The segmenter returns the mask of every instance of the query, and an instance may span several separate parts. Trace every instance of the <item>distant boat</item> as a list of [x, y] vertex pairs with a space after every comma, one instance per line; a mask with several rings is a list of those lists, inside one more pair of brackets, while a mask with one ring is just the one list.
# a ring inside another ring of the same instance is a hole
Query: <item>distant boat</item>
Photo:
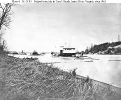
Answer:
[[13, 52], [10, 52], [10, 54], [19, 54], [19, 53], [15, 51], [11, 51]]
[[76, 53], [75, 48], [68, 47], [64, 48], [64, 46], [60, 51], [60, 56], [70, 57], [75, 56]]
[[22, 53], [18, 53], [21, 55], [28, 55], [24, 52], [20, 52]]

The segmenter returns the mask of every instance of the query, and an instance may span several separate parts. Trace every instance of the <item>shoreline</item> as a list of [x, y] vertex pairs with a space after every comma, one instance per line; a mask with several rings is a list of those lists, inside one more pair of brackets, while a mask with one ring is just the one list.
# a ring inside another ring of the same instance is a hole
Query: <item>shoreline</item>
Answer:
[[[36, 60], [23, 59], [12, 57], [5, 56], [7, 57], [2, 57], [0, 58], [1, 66], [0, 64], [1, 75], [3, 76], [0, 81], [8, 82], [8, 83], [5, 84], [11, 88], [15, 85], [19, 86], [18, 81], [22, 82], [21, 88], [22, 88], [27, 92], [27, 96], [28, 94], [30, 98], [33, 95], [29, 95], [29, 91], [30, 91], [32, 87], [28, 90], [29, 89], [25, 90], [24, 87], [28, 85], [36, 84], [38, 87], [41, 83], [41, 82], [43, 83], [42, 87], [40, 87], [45, 93], [48, 97], [49, 96], [48, 91], [51, 95], [50, 97], [51, 99], [54, 95], [54, 98], [56, 98], [54, 93], [58, 93], [59, 98], [63, 98], [63, 100], [66, 100], [70, 98], [75, 98], [76, 95], [76, 98], [81, 98], [81, 92], [78, 92], [80, 91], [84, 92], [84, 88], [86, 93], [83, 95], [87, 96], [86, 92], [93, 91], [92, 93], [96, 93], [96, 95], [99, 95], [99, 92], [103, 90], [107, 90], [106, 91], [110, 88], [110, 93], [114, 93], [116, 90], [116, 95], [118, 95], [119, 99], [114, 99], [116, 100], [120, 100], [121, 95], [121, 89], [105, 83], [94, 80], [89, 78], [87, 82], [86, 83], [87, 78], [82, 76], [78, 75], [75, 77], [73, 77], [71, 73], [64, 71], [58, 68], [55, 68], [51, 65], [49, 66], [46, 64], [39, 62]], [[51, 91], [53, 91], [54, 92], [49, 92], [53, 86], [53, 88], [54, 88], [58, 87], [56, 85], [60, 86], [60, 89], [59, 88]], [[106, 95], [105, 99], [112, 96], [109, 96], [108, 92], [105, 93], [101, 95]], [[61, 90], [65, 94], [62, 96], [59, 94], [62, 92], [56, 92], [59, 91]], [[68, 93], [69, 91], [73, 91], [72, 93], [72, 97], [71, 94], [69, 97]], [[68, 92], [66, 92], [62, 89], [67, 88]], [[98, 97], [96, 97], [92, 94], [93, 98], [97, 98]], [[19, 77], [16, 72], [16, 71], [18, 71]], [[98, 87], [100, 91], [97, 91]], [[40, 96], [36, 97], [38, 98], [42, 97]], [[14, 99], [9, 99], [12, 100], [16, 100]], [[31, 91], [32, 93], [35, 91]], [[61, 99], [57, 99], [55, 100], [59, 100]], [[109, 100], [111, 99], [107, 99], [105, 100]], [[19, 89], [18, 87], [15, 88]], [[77, 92], [74, 92], [75, 90]], [[13, 75], [15, 76], [10, 76]], [[67, 83], [62, 83], [65, 82]], [[39, 89], [35, 90], [36, 91]], [[13, 91], [15, 90], [10, 90]], [[33, 98], [35, 97], [34, 95]], [[31, 99], [34, 100], [36, 99]], [[41, 99], [44, 100], [46, 99]], [[79, 100], [81, 99], [76, 99]], [[89, 99], [84, 99], [87, 100]], [[8, 72], [8, 76], [7, 74]], [[39, 78], [38, 76], [39, 74]], [[17, 77], [17, 81], [16, 79]], [[69, 84], [69, 88], [68, 86]], [[81, 88], [80, 86], [81, 84]], [[44, 89], [43, 87], [44, 85]], [[6, 88], [5, 86], [4, 88]], [[21, 91], [23, 91], [22, 89]], [[7, 100], [9, 100], [8, 98]], [[36, 100], [38, 100], [37, 98]], [[39, 100], [41, 100], [40, 98]], [[97, 100], [99, 99], [95, 99]], [[28, 72], [29, 71], [31, 72]], [[10, 84], [9, 82], [10, 81]], [[24, 84], [25, 83], [27, 84]], [[61, 85], [62, 84], [64, 85]], [[74, 91], [73, 90], [74, 88]], [[79, 91], [78, 90], [79, 88]], [[95, 91], [97, 92], [94, 92]]]

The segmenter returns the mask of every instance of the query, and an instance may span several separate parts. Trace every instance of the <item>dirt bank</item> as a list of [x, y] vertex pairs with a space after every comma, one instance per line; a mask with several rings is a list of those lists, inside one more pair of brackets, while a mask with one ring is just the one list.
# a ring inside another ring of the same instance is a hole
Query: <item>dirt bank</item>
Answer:
[[89, 78], [87, 78], [79, 76], [73, 76], [72, 74], [54, 67], [52, 65], [48, 65], [43, 63], [41, 63], [37, 60], [29, 59], [23, 59], [12, 57], [7, 56], [3, 55], [0, 55], [0, 100], [120, 100], [121, 96], [121, 90], [118, 88], [111, 86], [107, 84], [96, 81]]

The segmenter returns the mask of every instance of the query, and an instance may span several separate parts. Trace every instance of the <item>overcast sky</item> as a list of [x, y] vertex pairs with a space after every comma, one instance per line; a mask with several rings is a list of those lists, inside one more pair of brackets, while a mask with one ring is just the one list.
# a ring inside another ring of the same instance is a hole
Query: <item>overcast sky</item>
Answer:
[[6, 33], [4, 36], [5, 40], [6, 39], [9, 50], [23, 51], [30, 51], [37, 50], [38, 52], [47, 51], [51, 51], [55, 50], [55, 47], [58, 48], [66, 43], [66, 46], [74, 47], [78, 50], [85, 50], [87, 46], [91, 46], [91, 44], [98, 44], [106, 42], [110, 42], [114, 41], [114, 42], [118, 40], [118, 35], [120, 35], [121, 33], [121, 8], [120, 4], [90, 4], [84, 3], [86, 4], [78, 3], [34, 3], [32, 4], [24, 4], [21, 6], [17, 6], [12, 9], [14, 13], [12, 19], [13, 20], [10, 25], [10, 29], [7, 29]]

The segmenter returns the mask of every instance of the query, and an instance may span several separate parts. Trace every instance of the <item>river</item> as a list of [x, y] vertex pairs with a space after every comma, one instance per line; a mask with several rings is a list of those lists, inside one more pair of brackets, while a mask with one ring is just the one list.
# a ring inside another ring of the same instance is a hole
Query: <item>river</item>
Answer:
[[[47, 63], [53, 63], [54, 67], [57, 67], [66, 71], [69, 71], [75, 69], [73, 68], [77, 68], [76, 72], [78, 72], [76, 73], [82, 76], [88, 76], [93, 79], [104, 82], [110, 84], [111, 84], [117, 87], [121, 87], [121, 55], [85, 55], [87, 56], [80, 58], [82, 59], [76, 59], [72, 57], [52, 57], [51, 54], [47, 54], [43, 56], [33, 56], [38, 58], [40, 62]], [[19, 57], [22, 58], [27, 56], [21, 55], [16, 55], [16, 57]]]

